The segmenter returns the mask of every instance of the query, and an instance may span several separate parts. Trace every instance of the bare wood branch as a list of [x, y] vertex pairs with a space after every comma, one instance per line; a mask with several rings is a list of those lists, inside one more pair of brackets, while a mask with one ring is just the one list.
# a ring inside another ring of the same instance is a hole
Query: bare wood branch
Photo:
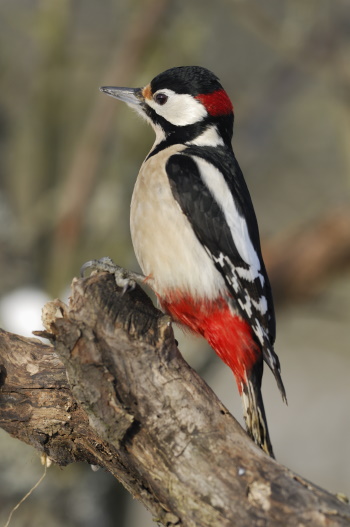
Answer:
[[105, 467], [165, 525], [222, 527], [235, 525], [270, 526], [324, 525], [331, 526], [350, 525], [350, 508], [334, 496], [306, 481], [268, 457], [256, 447], [202, 379], [185, 362], [177, 349], [169, 319], [157, 310], [139, 287], [122, 297], [111, 275], [101, 274], [82, 280], [74, 280], [69, 308], [58, 301], [46, 307], [46, 323], [54, 343], [54, 347], [6, 333], [0, 333], [0, 427], [43, 452], [61, 466], [81, 459]]

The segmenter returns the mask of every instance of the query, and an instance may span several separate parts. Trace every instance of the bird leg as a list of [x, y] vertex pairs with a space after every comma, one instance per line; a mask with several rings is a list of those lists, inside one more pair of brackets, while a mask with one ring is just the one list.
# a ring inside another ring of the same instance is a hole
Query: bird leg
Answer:
[[108, 257], [103, 257], [103, 258], [91, 260], [83, 264], [80, 270], [80, 276], [84, 277], [86, 269], [96, 270], [100, 272], [108, 272], [114, 274], [115, 279], [117, 286], [122, 288], [122, 295], [127, 291], [132, 291], [135, 287], [137, 282], [144, 282], [146, 278], [141, 274], [127, 270], [121, 267], [114, 263], [112, 259]]

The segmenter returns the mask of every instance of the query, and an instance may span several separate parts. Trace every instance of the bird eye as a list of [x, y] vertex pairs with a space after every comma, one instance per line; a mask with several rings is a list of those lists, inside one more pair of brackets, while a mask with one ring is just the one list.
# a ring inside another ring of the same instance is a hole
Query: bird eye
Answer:
[[154, 96], [154, 98], [155, 102], [159, 104], [159, 105], [163, 105], [167, 102], [168, 98], [169, 97], [165, 94], [163, 93], [159, 93]]

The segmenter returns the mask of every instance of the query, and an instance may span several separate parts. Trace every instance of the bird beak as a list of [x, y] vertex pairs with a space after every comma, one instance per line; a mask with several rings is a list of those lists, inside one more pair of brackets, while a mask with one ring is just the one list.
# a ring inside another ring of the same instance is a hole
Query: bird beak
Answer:
[[128, 104], [129, 105], [134, 107], [140, 105], [144, 100], [142, 93], [142, 88], [133, 88], [117, 87], [106, 86], [100, 87], [100, 91], [101, 91]]

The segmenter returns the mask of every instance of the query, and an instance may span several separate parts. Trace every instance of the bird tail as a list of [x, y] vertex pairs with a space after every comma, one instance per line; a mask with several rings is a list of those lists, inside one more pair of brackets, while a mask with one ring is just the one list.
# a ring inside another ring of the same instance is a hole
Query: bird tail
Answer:
[[247, 374], [246, 382], [241, 384], [241, 388], [240, 392], [243, 408], [244, 418], [248, 435], [250, 436], [257, 445], [271, 457], [274, 458], [273, 448], [270, 439], [263, 401], [261, 391], [261, 374], [257, 373], [254, 367]]

